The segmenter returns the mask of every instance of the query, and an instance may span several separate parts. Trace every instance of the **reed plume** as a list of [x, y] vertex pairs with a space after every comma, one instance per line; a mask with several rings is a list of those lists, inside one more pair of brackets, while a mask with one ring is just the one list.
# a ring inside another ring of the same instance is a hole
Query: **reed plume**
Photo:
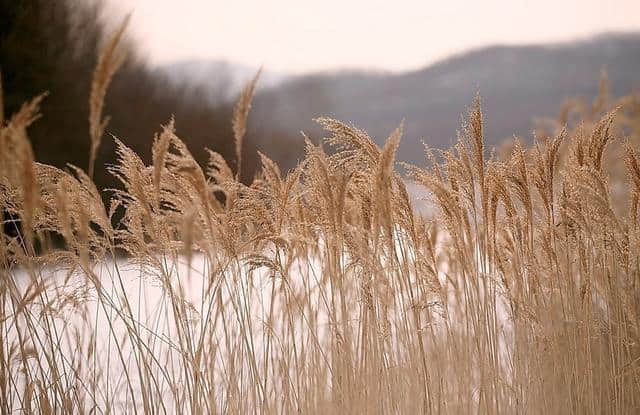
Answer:
[[103, 114], [104, 100], [109, 86], [113, 77], [124, 61], [126, 56], [126, 52], [122, 47], [121, 42], [124, 35], [130, 19], [130, 15], [128, 15], [106, 43], [103, 48], [98, 58], [98, 62], [94, 71], [89, 100], [89, 107], [90, 111], [89, 120], [90, 144], [88, 175], [93, 178], [95, 162], [104, 131], [109, 121], [109, 117], [103, 118]]

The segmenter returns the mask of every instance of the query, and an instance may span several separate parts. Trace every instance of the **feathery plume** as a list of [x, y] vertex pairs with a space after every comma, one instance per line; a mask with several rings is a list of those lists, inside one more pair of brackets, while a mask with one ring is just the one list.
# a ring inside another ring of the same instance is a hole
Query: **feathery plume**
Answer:
[[251, 103], [254, 93], [256, 85], [262, 71], [261, 67], [252, 80], [244, 88], [234, 108], [233, 114], [232, 125], [234, 135], [236, 159], [236, 179], [240, 178], [242, 158], [242, 147], [245, 136], [246, 135], [248, 114], [251, 107]]
[[154, 141], [152, 149], [153, 169], [153, 180], [156, 202], [156, 208], [158, 207], [160, 195], [160, 181], [162, 172], [171, 141], [175, 133], [174, 121], [173, 117], [167, 126], [163, 126], [163, 130], [159, 137]]
[[93, 177], [95, 161], [105, 128], [109, 121], [109, 117], [103, 118], [102, 114], [104, 103], [104, 99], [109, 85], [114, 75], [123, 63], [126, 56], [126, 51], [120, 48], [121, 41], [130, 19], [130, 15], [128, 15], [117, 30], [105, 45], [98, 59], [98, 62], [94, 71], [89, 102], [90, 114], [89, 118], [91, 143], [90, 144], [89, 164], [88, 173], [90, 177]]

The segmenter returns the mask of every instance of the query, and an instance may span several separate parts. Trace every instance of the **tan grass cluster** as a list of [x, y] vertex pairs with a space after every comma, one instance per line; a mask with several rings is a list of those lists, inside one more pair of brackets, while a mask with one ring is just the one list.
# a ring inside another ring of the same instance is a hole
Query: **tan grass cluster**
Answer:
[[[123, 141], [117, 140], [117, 163], [108, 169], [123, 183], [106, 207], [87, 173], [73, 166], [66, 171], [34, 162], [26, 130], [38, 117], [39, 96], [2, 124], [0, 136], [0, 210], [7, 213], [4, 226], [18, 232], [0, 234], [0, 406], [2, 412], [51, 413], [432, 413], [631, 414], [640, 411], [639, 168], [640, 106], [633, 95], [610, 106], [604, 93], [590, 111], [578, 108], [584, 122], [566, 127], [566, 108], [529, 149], [516, 140], [503, 158], [486, 154], [480, 99], [475, 101], [452, 149], [437, 153], [427, 149], [428, 168], [408, 166], [408, 179], [395, 171], [395, 155], [404, 127], [399, 125], [381, 149], [364, 131], [335, 120], [320, 117], [331, 152], [306, 140], [306, 156], [295, 169], [285, 174], [262, 153], [262, 170], [249, 186], [239, 181], [243, 137], [257, 76], [242, 93], [232, 121], [236, 142], [236, 173], [212, 150], [207, 170], [198, 165], [178, 134], [172, 119], [152, 142], [153, 165], [147, 166]], [[114, 69], [100, 68], [113, 58], [101, 58], [91, 93], [91, 167], [104, 129], [102, 101]], [[417, 214], [406, 185], [409, 179], [429, 190], [433, 218]], [[55, 234], [64, 238], [65, 249], [54, 249], [50, 240]], [[107, 49], [113, 54], [122, 28]], [[123, 219], [111, 226], [116, 211]]]

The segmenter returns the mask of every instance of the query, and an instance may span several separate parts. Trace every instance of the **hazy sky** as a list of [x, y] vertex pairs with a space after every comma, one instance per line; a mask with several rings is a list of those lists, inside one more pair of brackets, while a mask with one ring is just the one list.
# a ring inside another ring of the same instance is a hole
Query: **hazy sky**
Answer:
[[318, 1], [296, 0], [268, 0], [258, 1], [234, 0], [108, 0], [113, 9], [120, 12], [133, 11], [130, 32], [153, 63], [164, 63], [181, 59], [204, 58], [217, 58], [254, 66], [264, 65], [267, 70], [290, 73], [347, 68], [369, 68], [398, 71], [418, 68], [443, 57], [475, 47], [498, 43], [505, 44], [530, 43], [570, 40], [606, 31], [640, 30], [640, 0], [561, 0], [511, 1], [485, 0], [472, 1], [454, 0], [427, 1], [391, 0], [330, 0]]

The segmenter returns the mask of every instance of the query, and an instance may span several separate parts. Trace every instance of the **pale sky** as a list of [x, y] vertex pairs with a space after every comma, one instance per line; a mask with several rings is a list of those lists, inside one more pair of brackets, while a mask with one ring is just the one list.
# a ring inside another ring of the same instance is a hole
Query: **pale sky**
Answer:
[[258, 1], [236, 0], [106, 0], [118, 13], [133, 12], [129, 33], [154, 65], [185, 59], [215, 58], [256, 67], [262, 65], [269, 71], [293, 73], [351, 68], [364, 68], [397, 71], [417, 69], [444, 57], [484, 45], [552, 42], [577, 39], [606, 31], [625, 31], [640, 30], [640, 0], [539, 0], [535, 1], [515, 0], [508, 1], [488, 0], [471, 1], [455, 0], [427, 1], [395, 0], [330, 0], [318, 1], [296, 0], [268, 0]]

